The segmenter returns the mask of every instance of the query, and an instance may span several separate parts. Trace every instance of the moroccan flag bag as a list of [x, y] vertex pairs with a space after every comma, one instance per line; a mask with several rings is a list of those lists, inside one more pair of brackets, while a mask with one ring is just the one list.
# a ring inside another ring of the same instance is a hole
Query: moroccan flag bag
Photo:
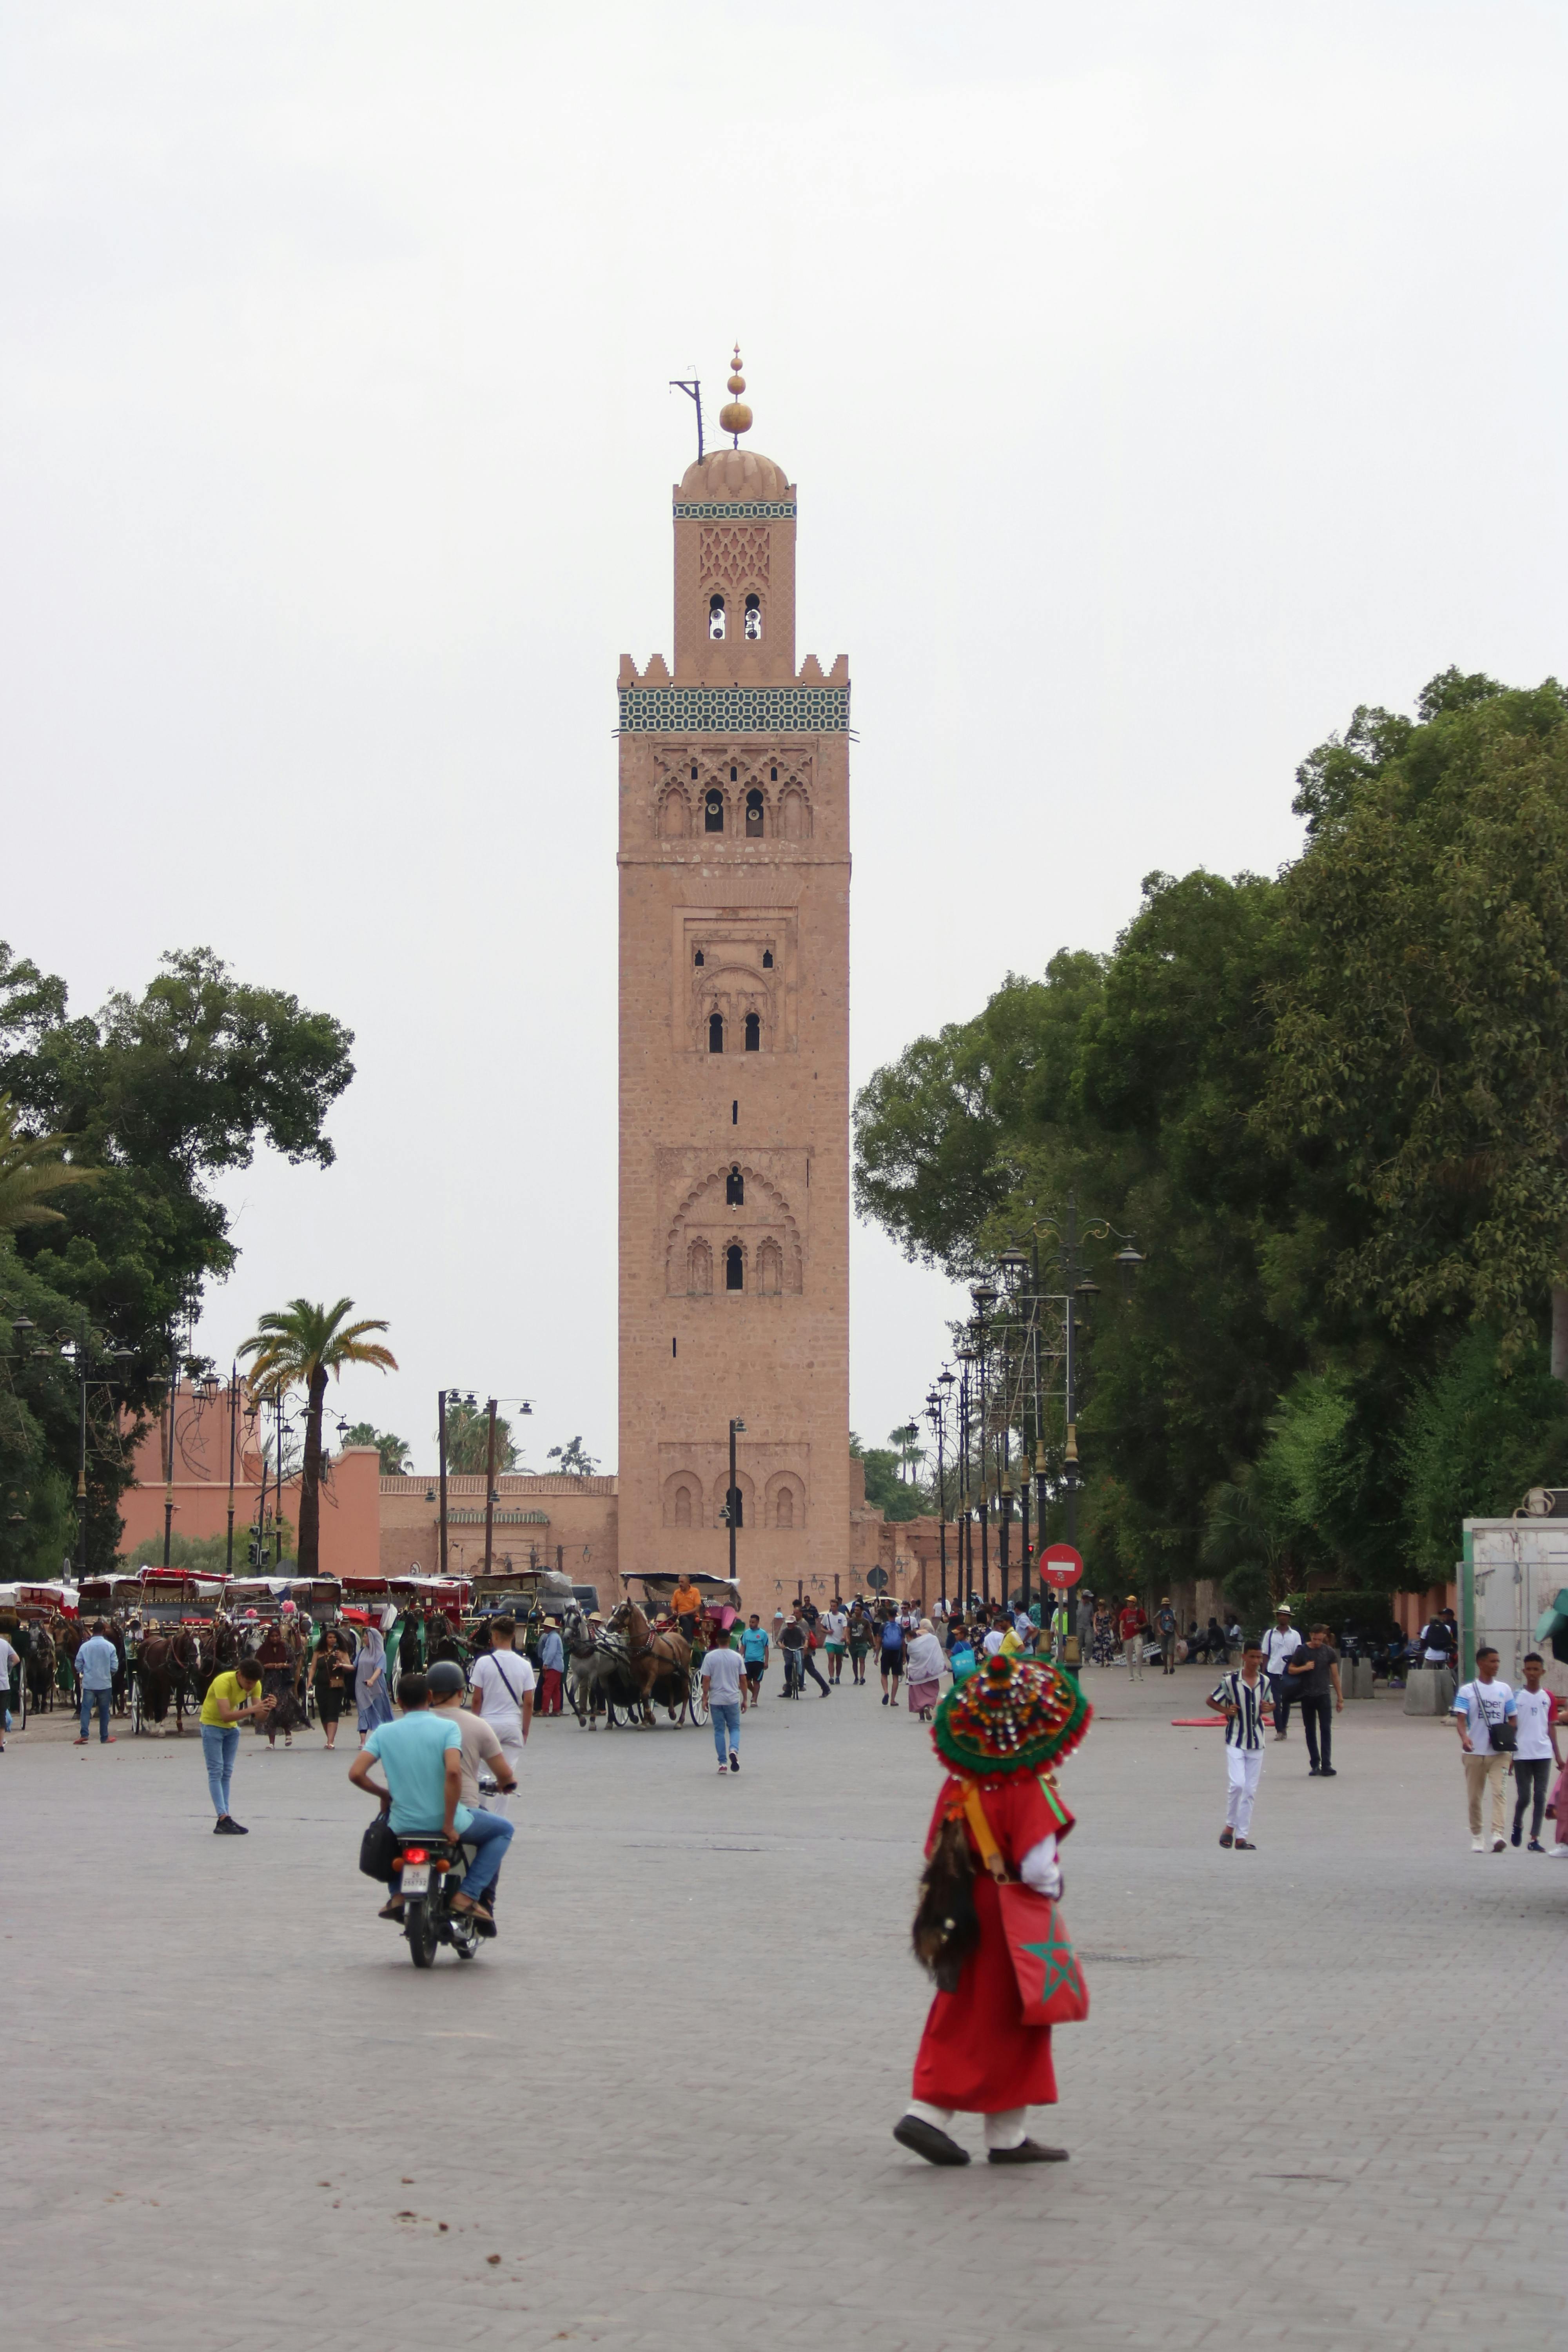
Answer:
[[1089, 2014], [1089, 1991], [1057, 1904], [1052, 1898], [1005, 1875], [1005, 1867], [977, 1791], [972, 1784], [963, 1807], [987, 1869], [995, 1883], [1002, 1928], [1022, 2001], [1022, 2023], [1032, 2028], [1083, 2021]]

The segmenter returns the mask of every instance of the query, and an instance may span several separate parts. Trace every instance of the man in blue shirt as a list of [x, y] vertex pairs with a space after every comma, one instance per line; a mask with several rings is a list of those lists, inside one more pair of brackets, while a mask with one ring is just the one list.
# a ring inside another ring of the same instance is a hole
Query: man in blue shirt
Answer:
[[100, 1744], [114, 1744], [110, 1727], [112, 1685], [119, 1661], [113, 1644], [107, 1639], [103, 1622], [95, 1622], [90, 1637], [79, 1647], [75, 1662], [80, 1690], [80, 1732], [76, 1745], [89, 1745], [90, 1723], [95, 1708], [99, 1716]]
[[760, 1702], [761, 1685], [769, 1658], [770, 1638], [767, 1630], [762, 1626], [759, 1614], [753, 1612], [740, 1638], [746, 1685], [741, 1699], [742, 1712], [750, 1705], [753, 1709]]
[[[484, 1899], [494, 1881], [512, 1835], [512, 1823], [496, 1813], [471, 1811], [460, 1801], [462, 1734], [455, 1719], [430, 1713], [428, 1680], [422, 1673], [402, 1675], [397, 1691], [402, 1717], [374, 1728], [350, 1769], [350, 1781], [390, 1806], [389, 1825], [395, 1833], [462, 1840], [478, 1847], [476, 1858], [449, 1907], [455, 1915], [471, 1915], [482, 1933], [495, 1933], [493, 1916]], [[380, 1916], [396, 1920], [402, 1916], [401, 1893], [395, 1878], [391, 1898]], [[379, 1760], [387, 1780], [384, 1788], [371, 1778], [371, 1765]]]

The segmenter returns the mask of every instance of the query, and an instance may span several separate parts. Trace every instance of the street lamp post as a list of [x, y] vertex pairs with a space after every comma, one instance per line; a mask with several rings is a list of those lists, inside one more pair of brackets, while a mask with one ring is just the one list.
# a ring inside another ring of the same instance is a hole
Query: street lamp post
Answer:
[[493, 1397], [488, 1401], [484, 1573], [488, 1580], [491, 1572], [492, 1564], [497, 1407], [497, 1400]]
[[448, 1391], [444, 1388], [438, 1391], [438, 1552], [439, 1572], [444, 1580], [447, 1574], [448, 1550], [447, 1529], [447, 1406]]
[[729, 1573], [731, 1583], [737, 1581], [737, 1538], [740, 1502], [737, 1482], [737, 1435], [745, 1432], [745, 1422], [732, 1417], [729, 1423], [729, 1478], [726, 1503], [729, 1542]]
[[977, 1318], [980, 1390], [979, 1435], [980, 1470], [979, 1516], [981, 1534], [982, 1603], [988, 1606], [990, 1598], [989, 1507], [989, 1471], [987, 1454], [989, 1411], [989, 1373], [986, 1324], [987, 1311], [995, 1304], [997, 1294], [993, 1286], [984, 1283], [971, 1290]]

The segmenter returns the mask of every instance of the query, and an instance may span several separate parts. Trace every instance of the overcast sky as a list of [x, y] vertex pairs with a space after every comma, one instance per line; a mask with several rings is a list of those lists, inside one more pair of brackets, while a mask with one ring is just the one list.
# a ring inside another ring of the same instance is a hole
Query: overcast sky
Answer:
[[[1363, 699], [1402, 707], [1449, 661], [1528, 682], [1563, 668], [1563, 8], [1508, 0], [1211, 5], [598, 5], [489, 0], [0, 0], [2, 937], [68, 978], [78, 1010], [150, 977], [161, 950], [199, 942], [353, 1026], [358, 1077], [335, 1115], [331, 1172], [263, 1160], [229, 1188], [241, 1264], [207, 1307], [203, 1340], [224, 1361], [260, 1309], [303, 1292], [387, 1317], [401, 1375], [354, 1377], [342, 1401], [432, 1454], [438, 1384], [534, 1397], [530, 1463], [577, 1431], [609, 1466], [615, 1456], [616, 666], [671, 646], [669, 488], [695, 451], [691, 409], [667, 379], [698, 370], [713, 402], [739, 337], [760, 447], [799, 484], [800, 654], [850, 655], [855, 719], [854, 1077], [1066, 946], [1110, 947], [1152, 868], [1270, 869], [1297, 851], [1293, 766]], [[864, 1230], [855, 1240], [853, 1416], [876, 1439], [917, 1404], [942, 1356], [947, 1287]]]

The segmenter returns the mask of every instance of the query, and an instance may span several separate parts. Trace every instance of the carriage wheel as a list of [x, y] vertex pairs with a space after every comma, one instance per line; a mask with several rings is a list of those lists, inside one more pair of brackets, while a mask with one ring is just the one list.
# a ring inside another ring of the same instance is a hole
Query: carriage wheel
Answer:
[[26, 1729], [28, 1713], [28, 1695], [25, 1670], [19, 1678], [16, 1729]]
[[689, 1717], [692, 1723], [700, 1727], [707, 1725], [710, 1720], [710, 1712], [707, 1684], [700, 1674], [694, 1672], [691, 1676], [689, 1701]]
[[142, 1693], [139, 1676], [133, 1676], [132, 1682], [130, 1713], [132, 1736], [141, 1736], [145, 1728]]

